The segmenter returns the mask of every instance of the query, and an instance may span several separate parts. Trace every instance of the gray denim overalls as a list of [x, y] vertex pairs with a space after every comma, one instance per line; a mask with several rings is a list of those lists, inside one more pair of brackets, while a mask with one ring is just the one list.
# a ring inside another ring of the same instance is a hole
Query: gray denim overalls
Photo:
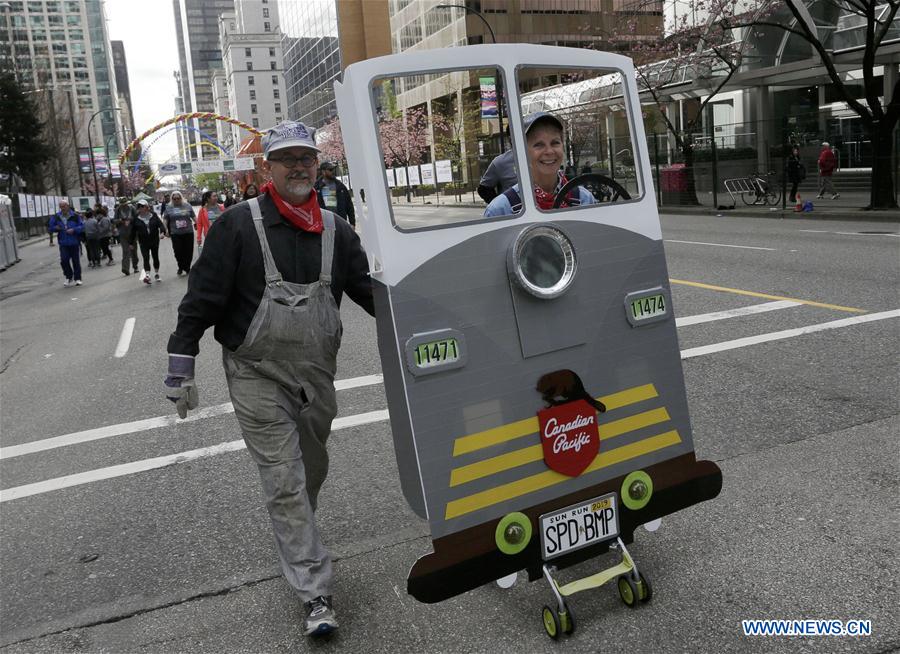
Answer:
[[223, 347], [223, 361], [231, 398], [248, 450], [258, 467], [284, 575], [304, 603], [331, 592], [332, 564], [321, 539], [314, 519], [318, 493], [329, 469], [326, 443], [337, 407], [334, 385], [336, 358], [342, 335], [341, 317], [330, 287], [335, 235], [335, 215], [323, 209], [321, 271], [318, 281], [308, 284], [286, 283], [276, 268], [266, 236], [257, 198], [248, 201], [265, 264], [266, 287], [243, 343], [232, 353]]

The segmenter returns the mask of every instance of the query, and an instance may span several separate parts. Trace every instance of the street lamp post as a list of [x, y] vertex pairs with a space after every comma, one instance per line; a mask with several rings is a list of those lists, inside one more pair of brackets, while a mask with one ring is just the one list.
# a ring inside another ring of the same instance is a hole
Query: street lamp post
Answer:
[[[99, 188], [97, 178], [92, 141], [92, 122], [96, 116], [107, 111], [121, 111], [120, 107], [114, 107], [110, 109], [101, 109], [93, 113], [89, 120], [88, 127], [89, 153], [90, 160], [95, 192], [95, 203], [99, 203]], [[109, 169], [109, 163], [107, 160], [107, 166]]]
[[[496, 82], [497, 103], [499, 130], [499, 142], [501, 153], [505, 150], [503, 131], [503, 107], [502, 84], [502, 77], [498, 75]], [[437, 4], [434, 8], [456, 8], [461, 9], [478, 17], [486, 26], [494, 44], [497, 43], [495, 34], [492, 28], [484, 16], [478, 11], [465, 5], [449, 4]]]

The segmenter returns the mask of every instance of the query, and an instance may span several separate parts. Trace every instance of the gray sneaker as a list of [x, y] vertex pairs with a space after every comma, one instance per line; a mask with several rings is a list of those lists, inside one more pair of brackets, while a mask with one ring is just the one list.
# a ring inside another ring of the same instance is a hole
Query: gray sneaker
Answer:
[[305, 604], [306, 612], [306, 616], [304, 620], [303, 631], [304, 635], [309, 636], [324, 636], [329, 634], [339, 627], [331, 603], [331, 597], [320, 596]]

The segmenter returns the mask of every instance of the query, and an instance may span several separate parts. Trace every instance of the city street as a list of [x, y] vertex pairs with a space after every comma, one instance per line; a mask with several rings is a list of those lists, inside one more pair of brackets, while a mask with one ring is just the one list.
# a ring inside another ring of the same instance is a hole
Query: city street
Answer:
[[[405, 593], [407, 570], [431, 548], [428, 527], [405, 503], [398, 479], [373, 320], [346, 297], [341, 309], [345, 328], [337, 375], [340, 410], [330, 441], [331, 471], [320, 497], [318, 523], [336, 563], [335, 605], [341, 627], [329, 640], [310, 642], [301, 634], [301, 607], [282, 578], [255, 467], [246, 452], [228, 399], [219, 346], [208, 331], [196, 364], [201, 406], [182, 422], [164, 396], [166, 345], [187, 280], [176, 275], [170, 240], [161, 244], [163, 282], [147, 287], [115, 266], [84, 270], [84, 286], [64, 289], [56, 249], [43, 240], [20, 249], [21, 262], [0, 275], [0, 589], [0, 652], [534, 652], [889, 652], [900, 648], [898, 505], [900, 410], [900, 224], [882, 222], [663, 215], [662, 222], [698, 458], [716, 461], [723, 471], [723, 490], [717, 498], [666, 518], [655, 533], [639, 530], [629, 550], [653, 584], [653, 601], [634, 610], [624, 606], [612, 584], [573, 597], [578, 630], [558, 643], [548, 639], [541, 622], [541, 607], [554, 599], [546, 580], [528, 583], [523, 572], [510, 590], [492, 584], [440, 604], [422, 605]], [[871, 620], [871, 636], [745, 637], [740, 621], [754, 618]], [[559, 572], [565, 582], [613, 563], [611, 555]], [[394, 208], [412, 221], [422, 207]]]

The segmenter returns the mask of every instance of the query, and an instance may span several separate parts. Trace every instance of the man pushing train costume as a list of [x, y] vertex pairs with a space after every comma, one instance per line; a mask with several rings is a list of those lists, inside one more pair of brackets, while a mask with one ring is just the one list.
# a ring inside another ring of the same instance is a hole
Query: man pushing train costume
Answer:
[[318, 162], [312, 131], [300, 122], [286, 121], [268, 130], [262, 140], [264, 166], [273, 180], [262, 187], [260, 196], [232, 206], [213, 224], [198, 262], [192, 267], [186, 294], [179, 307], [178, 324], [168, 343], [169, 367], [165, 390], [182, 417], [198, 403], [193, 365], [204, 330], [213, 325], [216, 340], [223, 345], [223, 362], [232, 403], [248, 449], [258, 467], [284, 576], [306, 606], [305, 635], [325, 635], [338, 626], [331, 603], [332, 564], [314, 520], [318, 494], [329, 468], [326, 441], [337, 410], [334, 377], [342, 332], [339, 305], [344, 292], [371, 315], [375, 315], [366, 255], [352, 226], [319, 207], [314, 187]]

